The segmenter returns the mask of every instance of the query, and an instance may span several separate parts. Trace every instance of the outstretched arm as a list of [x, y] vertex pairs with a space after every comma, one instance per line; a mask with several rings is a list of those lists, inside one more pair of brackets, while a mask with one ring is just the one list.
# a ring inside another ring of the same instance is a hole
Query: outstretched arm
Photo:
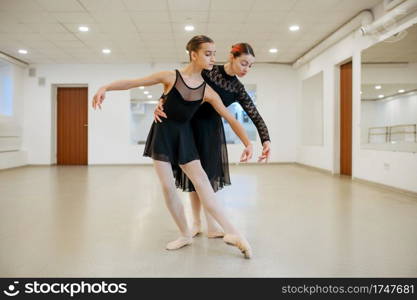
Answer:
[[116, 90], [125, 90], [141, 86], [149, 86], [154, 85], [160, 83], [164, 84], [168, 84], [169, 79], [170, 75], [174, 74], [173, 71], [161, 71], [148, 76], [139, 78], [122, 80], [116, 81], [102, 87], [107, 91]]
[[116, 90], [125, 90], [141, 86], [149, 86], [161, 83], [164, 84], [165, 88], [171, 84], [175, 75], [172, 71], [161, 71], [163, 72], [158, 72], [148, 76], [140, 78], [132, 79], [119, 80], [103, 86], [98, 90], [93, 99], [92, 105], [95, 110], [98, 106], [101, 110], [101, 105], [104, 100], [106, 92]]
[[258, 133], [260, 137], [263, 148], [262, 154], [258, 159], [259, 162], [264, 161], [268, 162], [270, 155], [270, 139], [268, 130], [266, 125], [249, 95], [246, 91], [243, 85], [241, 85], [238, 91], [239, 91], [238, 98], [238, 102], [254, 124], [257, 129]]
[[249, 95], [246, 91], [243, 85], [239, 86], [238, 102], [254, 124], [257, 129], [259, 135], [262, 143], [266, 141], [270, 141], [269, 133], [266, 125], [263, 119], [259, 113], [257, 109]]
[[224, 118], [228, 121], [232, 129], [237, 135], [246, 147], [241, 157], [241, 161], [246, 161], [252, 157], [253, 150], [252, 145], [246, 132], [242, 125], [237, 121], [224, 105], [218, 94], [212, 90], [209, 86], [207, 86], [204, 100], [212, 105], [215, 110]]

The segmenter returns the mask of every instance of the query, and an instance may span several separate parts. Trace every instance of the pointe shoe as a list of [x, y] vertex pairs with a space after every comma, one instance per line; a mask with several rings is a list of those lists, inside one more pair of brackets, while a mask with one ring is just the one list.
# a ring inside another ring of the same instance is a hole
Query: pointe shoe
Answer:
[[221, 231], [211, 231], [213, 232], [208, 232], [207, 235], [208, 238], [223, 238], [225, 235], [225, 233]]
[[252, 251], [250, 246], [248, 242], [245, 238], [235, 235], [230, 234], [226, 234], [223, 238], [224, 242], [230, 245], [232, 245], [236, 247], [241, 251], [244, 256], [244, 257], [248, 259], [252, 257]]
[[192, 237], [179, 237], [178, 239], [168, 243], [166, 246], [166, 249], [169, 250], [176, 250], [188, 245], [192, 244]]

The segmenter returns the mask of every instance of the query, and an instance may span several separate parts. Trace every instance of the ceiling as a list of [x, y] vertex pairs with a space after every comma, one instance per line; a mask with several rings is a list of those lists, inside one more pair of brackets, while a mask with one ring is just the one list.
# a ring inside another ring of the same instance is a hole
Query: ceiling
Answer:
[[[231, 45], [241, 41], [248, 42], [253, 46], [258, 62], [291, 63], [362, 10], [371, 8], [382, 0], [205, 0], [0, 0], [0, 51], [29, 63], [102, 63], [181, 62], [189, 60], [185, 51], [185, 45], [192, 36], [198, 34], [206, 34], [216, 41], [217, 61], [225, 61]], [[300, 25], [300, 31], [290, 32], [287, 27], [294, 24]], [[185, 32], [184, 25], [192, 24], [196, 29], [192, 32]], [[90, 28], [89, 32], [78, 32], [79, 25], [84, 25]], [[111, 54], [105, 55], [101, 51], [104, 47], [112, 50]], [[278, 53], [272, 55], [268, 50], [273, 47], [279, 49]], [[28, 55], [19, 54], [18, 49], [28, 49]]]
[[398, 63], [398, 62], [415, 63], [417, 62], [417, 23], [403, 31], [389, 38], [384, 41], [378, 43], [367, 49], [362, 52], [362, 62], [365, 63]]

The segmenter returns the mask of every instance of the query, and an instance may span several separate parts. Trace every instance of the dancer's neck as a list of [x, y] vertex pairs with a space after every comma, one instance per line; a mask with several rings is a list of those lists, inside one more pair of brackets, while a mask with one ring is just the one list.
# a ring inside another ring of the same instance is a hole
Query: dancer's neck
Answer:
[[202, 72], [202, 68], [195, 65], [196, 64], [190, 63], [184, 67], [181, 71], [181, 73], [185, 75], [191, 79], [193, 79], [197, 80], [202, 79], [201, 72]]
[[229, 62], [224, 65], [224, 69], [227, 75], [231, 76], [235, 76], [236, 74], [233, 70], [230, 62]]

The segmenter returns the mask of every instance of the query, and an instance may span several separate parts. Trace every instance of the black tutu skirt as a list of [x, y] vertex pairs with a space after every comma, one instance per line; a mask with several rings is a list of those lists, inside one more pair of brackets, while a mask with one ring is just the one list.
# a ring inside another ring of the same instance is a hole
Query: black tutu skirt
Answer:
[[[214, 191], [218, 191], [227, 185], [231, 185], [229, 169], [228, 156], [224, 129], [221, 117], [218, 114], [208, 103], [203, 103], [191, 120], [191, 125], [198, 156], [212, 186]], [[173, 169], [176, 186], [184, 191], [191, 192], [195, 191], [193, 184], [178, 165], [173, 165]]]
[[199, 154], [195, 145], [193, 131], [191, 128], [190, 122], [183, 122], [183, 123], [167, 119], [166, 119], [161, 123], [153, 123], [149, 132], [144, 151], [143, 156], [151, 157], [155, 160], [170, 162], [173, 167], [174, 174], [178, 169], [178, 165], [187, 163], [199, 159]]

